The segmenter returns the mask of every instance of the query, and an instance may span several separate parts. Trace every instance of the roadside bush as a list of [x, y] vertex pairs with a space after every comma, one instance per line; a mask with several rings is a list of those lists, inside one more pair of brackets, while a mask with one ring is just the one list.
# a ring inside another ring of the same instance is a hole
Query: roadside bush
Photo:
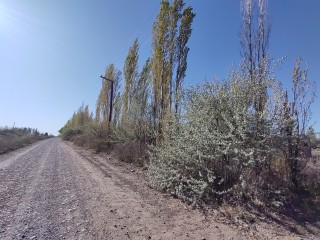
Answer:
[[92, 141], [89, 141], [87, 147], [88, 145], [88, 148], [92, 149], [96, 152], [94, 153], [105, 152], [106, 152], [110, 150], [110, 144], [107, 143], [104, 139], [98, 138], [93, 138]]
[[65, 130], [61, 133], [61, 137], [63, 140], [67, 140], [68, 141], [72, 139], [70, 138], [76, 137], [74, 136], [79, 135], [83, 133], [83, 130], [79, 128], [66, 128], [68, 129], [63, 129]]
[[235, 191], [241, 195], [247, 194], [248, 187], [257, 180], [248, 175], [253, 174], [255, 169], [263, 166], [267, 157], [263, 148], [258, 148], [259, 142], [252, 141], [252, 116], [248, 115], [248, 87], [245, 81], [236, 80], [218, 85], [207, 83], [200, 87], [191, 89], [189, 93], [185, 118], [181, 124], [175, 124], [170, 131], [170, 136], [159, 146], [151, 148], [151, 156], [149, 170], [149, 174], [151, 185], [158, 189], [169, 193], [194, 204], [202, 201], [219, 202], [225, 195]]
[[138, 166], [142, 166], [145, 164], [146, 158], [146, 152], [142, 145], [142, 144], [137, 141], [127, 141], [127, 142], [115, 144], [114, 151], [114, 152], [120, 161], [128, 163], [133, 163]]
[[179, 122], [172, 125], [163, 141], [157, 145], [150, 148], [150, 156], [149, 177], [151, 186], [159, 190], [167, 192], [182, 199], [187, 202], [194, 204], [199, 204], [203, 202], [218, 203], [224, 200], [233, 200], [237, 202], [244, 202], [249, 201], [276, 204], [286, 201], [287, 194], [292, 184], [292, 168], [288, 164], [287, 147], [288, 140], [300, 139], [298, 163], [295, 171], [299, 174], [304, 166], [303, 155], [305, 151], [302, 139], [306, 136], [300, 135], [290, 136], [283, 134], [284, 120], [282, 108], [283, 104], [281, 91], [274, 87], [274, 83], [270, 80], [267, 85], [270, 96], [265, 104], [263, 111], [254, 111], [252, 104], [255, 89], [246, 78], [239, 73], [234, 72], [227, 81], [220, 83], [209, 83], [193, 88], [188, 92], [185, 113]]
[[83, 134], [78, 134], [69, 139], [76, 145], [82, 147], [94, 150], [95, 153], [104, 152], [110, 150], [110, 146], [104, 138], [101, 138], [89, 133], [81, 133]]

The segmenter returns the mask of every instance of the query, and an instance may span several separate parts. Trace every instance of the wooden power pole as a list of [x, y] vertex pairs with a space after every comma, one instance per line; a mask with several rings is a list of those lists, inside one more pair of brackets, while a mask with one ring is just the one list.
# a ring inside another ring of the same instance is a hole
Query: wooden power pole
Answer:
[[101, 75], [100, 77], [105, 80], [108, 81], [112, 82], [111, 83], [111, 87], [110, 102], [110, 109], [109, 122], [109, 126], [110, 128], [112, 118], [113, 104], [112, 105], [113, 95], [113, 85], [114, 81], [105, 77], [104, 77]]

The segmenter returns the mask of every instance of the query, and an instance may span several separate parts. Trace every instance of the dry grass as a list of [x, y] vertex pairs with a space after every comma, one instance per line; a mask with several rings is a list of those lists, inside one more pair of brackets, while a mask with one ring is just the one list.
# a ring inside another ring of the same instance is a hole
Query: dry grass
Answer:
[[74, 142], [75, 145], [89, 149], [95, 150], [93, 151], [96, 152], [94, 153], [105, 152], [109, 151], [111, 147], [105, 139], [101, 138], [91, 134], [78, 134], [80, 135], [76, 135], [71, 138], [70, 137], [70, 141]]
[[146, 150], [144, 146], [140, 143], [137, 141], [126, 141], [128, 142], [121, 143], [117, 143], [114, 148], [114, 152], [116, 156], [120, 161], [128, 163], [132, 163], [136, 165], [141, 167], [144, 166], [147, 158], [146, 154]]
[[69, 140], [73, 142], [75, 145], [89, 149], [93, 150], [95, 153], [106, 152], [110, 153], [112, 152], [115, 157], [119, 160], [126, 163], [132, 163], [137, 166], [141, 167], [145, 165], [147, 161], [147, 154], [146, 145], [142, 144], [138, 141], [129, 140], [122, 142], [111, 142], [104, 138], [88, 133], [82, 133], [84, 134], [79, 134], [72, 136]]

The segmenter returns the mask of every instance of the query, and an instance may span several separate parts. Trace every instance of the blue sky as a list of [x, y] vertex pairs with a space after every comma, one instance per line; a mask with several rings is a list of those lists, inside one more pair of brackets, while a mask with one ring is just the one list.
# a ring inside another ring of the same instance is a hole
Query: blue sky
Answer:
[[[12, 126], [14, 122], [18, 126], [25, 126], [37, 128], [41, 131], [56, 134], [79, 106], [84, 102], [93, 110], [101, 85], [99, 76], [103, 74], [107, 65], [113, 63], [122, 71], [125, 57], [135, 37], [140, 39], [140, 68], [151, 54], [151, 28], [159, 8], [160, 1], [152, 0], [97, 0], [93, 1], [61, 0], [48, 1], [38, 0], [0, 0], [0, 126]], [[239, 34], [241, 30], [240, 2], [235, 0], [187, 0], [187, 4], [192, 5], [197, 15], [194, 21], [192, 34], [189, 44], [191, 49], [189, 54], [187, 76], [184, 83], [188, 86], [214, 77], [223, 80], [226, 76], [233, 62], [236, 66], [240, 61], [240, 53]], [[309, 79], [316, 82], [319, 90], [320, 62], [320, 0], [269, 0], [269, 15], [272, 26], [270, 44], [271, 56], [276, 59], [286, 56], [285, 62], [275, 74], [288, 87], [296, 58], [301, 57], [309, 64]], [[313, 112], [311, 123], [315, 123], [316, 130], [320, 132], [320, 102], [318, 97], [312, 108]]]

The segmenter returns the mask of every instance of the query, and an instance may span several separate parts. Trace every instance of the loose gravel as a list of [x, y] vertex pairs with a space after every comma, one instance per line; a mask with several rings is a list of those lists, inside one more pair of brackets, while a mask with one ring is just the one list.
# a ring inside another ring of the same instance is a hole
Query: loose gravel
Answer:
[[[213, 216], [208, 216], [183, 204], [178, 200], [150, 189], [138, 169], [120, 165], [113, 159], [100, 156], [56, 138], [40, 141], [33, 145], [5, 155], [0, 156], [0, 239], [117, 239], [244, 239], [302, 239], [281, 228], [276, 230], [266, 229], [260, 231], [260, 233], [247, 230], [244, 231], [228, 224], [214, 220]], [[305, 239], [317, 239], [310, 236]]]

